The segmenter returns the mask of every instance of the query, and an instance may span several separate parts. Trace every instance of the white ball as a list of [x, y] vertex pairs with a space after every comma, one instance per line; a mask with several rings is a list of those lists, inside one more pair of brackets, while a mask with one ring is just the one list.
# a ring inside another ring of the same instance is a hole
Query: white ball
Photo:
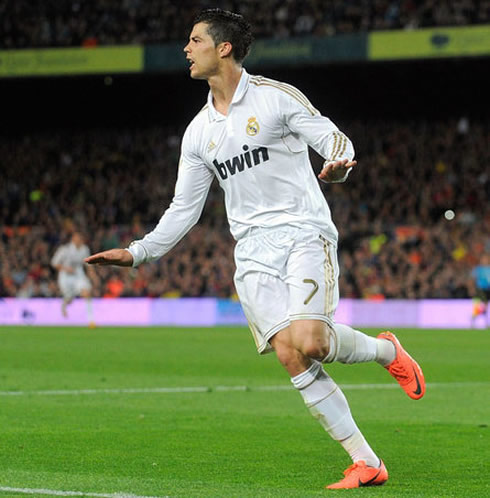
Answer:
[[444, 214], [445, 219], [449, 221], [453, 220], [455, 217], [455, 212], [453, 210], [449, 209], [450, 210], [446, 210]]

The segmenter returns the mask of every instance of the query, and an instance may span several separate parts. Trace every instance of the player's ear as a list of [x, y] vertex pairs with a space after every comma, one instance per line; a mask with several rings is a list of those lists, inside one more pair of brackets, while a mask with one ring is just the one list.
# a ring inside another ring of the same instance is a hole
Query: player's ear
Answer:
[[226, 57], [230, 55], [232, 51], [232, 44], [229, 42], [223, 42], [219, 44], [218, 49], [218, 53], [222, 58]]

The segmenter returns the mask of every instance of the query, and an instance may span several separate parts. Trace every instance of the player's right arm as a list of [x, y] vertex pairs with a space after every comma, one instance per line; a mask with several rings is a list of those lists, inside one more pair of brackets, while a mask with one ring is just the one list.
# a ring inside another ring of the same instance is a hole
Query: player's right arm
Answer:
[[132, 242], [128, 249], [114, 249], [95, 254], [85, 259], [85, 263], [96, 264], [126, 266], [131, 266], [135, 267], [144, 262], [155, 260], [161, 257], [173, 248], [198, 221], [202, 212], [210, 186], [214, 177], [213, 173], [207, 168], [194, 149], [189, 128], [184, 135], [175, 192], [172, 202], [161, 218], [155, 229], [146, 235], [143, 239]]

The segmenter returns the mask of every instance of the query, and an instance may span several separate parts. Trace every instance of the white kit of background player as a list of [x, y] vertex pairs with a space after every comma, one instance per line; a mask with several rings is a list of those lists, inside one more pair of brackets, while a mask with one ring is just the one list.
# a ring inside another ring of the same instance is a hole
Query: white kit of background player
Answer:
[[88, 246], [83, 243], [83, 239], [80, 233], [74, 232], [69, 243], [61, 245], [56, 251], [51, 261], [51, 265], [58, 271], [58, 284], [63, 298], [62, 307], [62, 315], [68, 317], [67, 307], [73, 300], [76, 296], [83, 296], [86, 300], [88, 323], [90, 327], [94, 327], [93, 313], [91, 299], [91, 293], [92, 285], [84, 270], [84, 260], [89, 256], [90, 252]]

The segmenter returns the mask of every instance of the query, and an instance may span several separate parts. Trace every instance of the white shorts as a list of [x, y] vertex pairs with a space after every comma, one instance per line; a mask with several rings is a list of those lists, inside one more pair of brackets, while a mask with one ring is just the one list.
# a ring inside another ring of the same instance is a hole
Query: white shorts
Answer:
[[272, 351], [269, 341], [274, 335], [295, 320], [306, 319], [317, 319], [333, 325], [333, 317], [339, 301], [338, 278], [339, 273], [336, 246], [327, 240], [317, 231], [311, 228], [284, 227], [277, 229], [252, 229], [252, 234], [239, 240], [235, 249], [236, 272], [234, 279], [237, 292], [256, 344], [259, 353], [266, 353]]
[[75, 297], [80, 295], [83, 290], [90, 291], [92, 286], [88, 278], [84, 275], [73, 275], [65, 274], [59, 276], [58, 282], [61, 292], [62, 296], [67, 299], [71, 299]]

